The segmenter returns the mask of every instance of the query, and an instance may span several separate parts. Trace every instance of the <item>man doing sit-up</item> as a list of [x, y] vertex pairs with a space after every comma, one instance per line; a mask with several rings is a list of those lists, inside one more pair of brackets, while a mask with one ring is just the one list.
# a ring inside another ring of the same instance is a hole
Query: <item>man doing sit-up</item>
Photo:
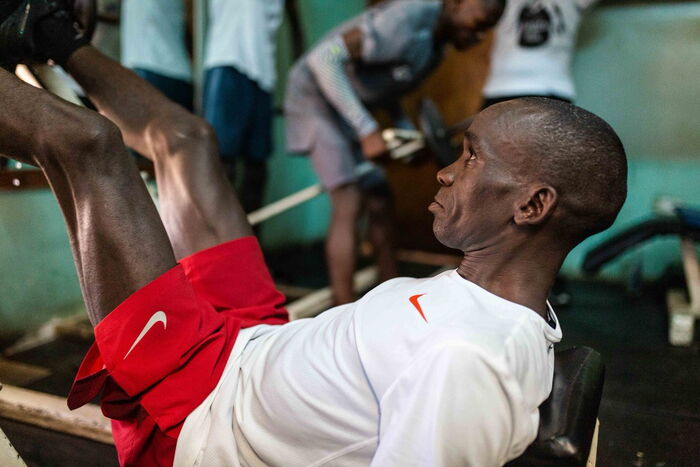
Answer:
[[[496, 466], [516, 457], [536, 438], [539, 406], [552, 390], [553, 345], [561, 339], [561, 329], [545, 298], [563, 259], [575, 244], [612, 224], [626, 196], [626, 163], [623, 147], [612, 129], [598, 117], [571, 104], [540, 98], [519, 99], [495, 105], [477, 115], [465, 136], [463, 156], [436, 175], [441, 186], [431, 207], [437, 239], [465, 254], [459, 269], [424, 279], [399, 278], [380, 285], [359, 300], [330, 310], [318, 317], [287, 324], [282, 295], [275, 290], [258, 245], [220, 167], [214, 138], [206, 123], [169, 101], [139, 78], [83, 43], [58, 6], [34, 0], [0, 2], [0, 59], [5, 65], [29, 53], [58, 61], [82, 85], [103, 116], [65, 102], [0, 70], [0, 153], [42, 168], [65, 216], [80, 282], [97, 341], [84, 360], [68, 399], [75, 408], [99, 395], [102, 411], [112, 419], [115, 442], [122, 465], [254, 465]], [[159, 216], [123, 143], [155, 161], [161, 203]], [[13, 24], [23, 24], [24, 34], [13, 34]]]

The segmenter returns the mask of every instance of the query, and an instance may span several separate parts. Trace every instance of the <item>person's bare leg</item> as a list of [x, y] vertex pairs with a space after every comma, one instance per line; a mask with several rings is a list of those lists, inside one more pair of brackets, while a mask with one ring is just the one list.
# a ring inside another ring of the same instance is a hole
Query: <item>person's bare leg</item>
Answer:
[[330, 279], [331, 288], [335, 305], [352, 302], [356, 297], [353, 287], [353, 278], [356, 264], [358, 219], [361, 208], [361, 192], [356, 184], [347, 184], [330, 191], [332, 210], [330, 224], [326, 244], [326, 256]]
[[69, 58], [66, 69], [85, 90], [100, 112], [115, 123], [121, 130], [127, 145], [154, 161], [162, 218], [177, 257], [181, 258], [200, 250], [240, 237], [252, 235], [252, 230], [220, 163], [215, 135], [206, 122], [168, 99], [148, 83], [91, 47], [82, 47]]
[[381, 282], [398, 276], [398, 266], [396, 258], [394, 224], [392, 200], [388, 193], [378, 192], [370, 192], [365, 195], [369, 219], [368, 226], [368, 237], [373, 249], [378, 268], [378, 277]]
[[175, 265], [175, 259], [165, 231], [136, 167], [123, 145], [119, 131], [111, 122], [94, 112], [75, 106], [20, 81], [0, 68], [0, 100], [3, 104], [0, 114], [0, 153], [41, 168], [48, 180], [64, 215], [79, 277], [90, 320], [95, 325], [127, 297]]

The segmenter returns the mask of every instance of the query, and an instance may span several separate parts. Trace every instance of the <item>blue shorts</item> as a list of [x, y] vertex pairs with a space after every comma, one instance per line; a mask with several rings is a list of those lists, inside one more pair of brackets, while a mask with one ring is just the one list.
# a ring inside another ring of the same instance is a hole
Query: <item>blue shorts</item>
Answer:
[[231, 66], [224, 66], [208, 69], [205, 78], [203, 101], [204, 118], [211, 124], [217, 134], [222, 160], [232, 162], [241, 157], [250, 162], [265, 162], [272, 153], [272, 122], [273, 114], [271, 94], [261, 89], [258, 84]]
[[132, 71], [155, 87], [167, 97], [171, 100], [191, 111], [193, 110], [193, 88], [192, 84], [186, 81], [168, 77], [157, 73], [142, 69], [137, 68]]

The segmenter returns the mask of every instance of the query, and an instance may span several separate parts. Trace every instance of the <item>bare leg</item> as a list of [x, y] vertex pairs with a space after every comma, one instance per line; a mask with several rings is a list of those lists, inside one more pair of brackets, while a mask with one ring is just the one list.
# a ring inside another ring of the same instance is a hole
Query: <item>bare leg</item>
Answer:
[[176, 255], [179, 259], [195, 252], [239, 237], [252, 235], [252, 230], [219, 161], [216, 139], [209, 125], [202, 119], [169, 100], [153, 87], [128, 70], [91, 47], [83, 47], [72, 55], [67, 64], [67, 70], [83, 87], [100, 112], [115, 123], [122, 131], [126, 143], [154, 162], [161, 206], [161, 216]]
[[332, 212], [326, 245], [326, 255], [334, 301], [336, 305], [351, 302], [356, 298], [353, 288], [353, 276], [355, 271], [357, 243], [357, 226], [361, 205], [361, 194], [357, 184], [349, 184], [331, 190], [330, 195], [332, 206]]
[[118, 129], [111, 123], [96, 113], [73, 105], [23, 83], [7, 72], [0, 70], [0, 101], [4, 104], [0, 116], [0, 152], [21, 161], [39, 166], [47, 177], [64, 215], [79, 278], [91, 323], [96, 324], [128, 296], [175, 265], [175, 259], [164, 228], [134, 164], [123, 145]]
[[368, 193], [366, 196], [366, 201], [369, 217], [368, 236], [373, 248], [378, 266], [379, 280], [382, 282], [398, 276], [398, 267], [396, 259], [395, 248], [394, 226], [392, 204], [390, 195], [382, 193]]

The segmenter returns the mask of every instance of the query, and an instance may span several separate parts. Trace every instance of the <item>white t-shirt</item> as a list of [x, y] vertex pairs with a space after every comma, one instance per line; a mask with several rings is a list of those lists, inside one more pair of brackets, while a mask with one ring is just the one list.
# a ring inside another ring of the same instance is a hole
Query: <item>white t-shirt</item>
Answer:
[[599, 0], [508, 0], [505, 11], [495, 30], [494, 41], [491, 52], [490, 71], [483, 92], [485, 97], [492, 98], [521, 95], [555, 95], [572, 100], [576, 95], [571, 70], [571, 62], [576, 43], [578, 29], [584, 10]]
[[301, 320], [279, 327], [264, 326], [246, 330], [249, 340], [225, 374], [225, 382], [187, 420], [178, 441], [175, 465], [269, 465], [302, 466], [313, 465], [374, 466], [496, 466], [516, 457], [535, 439], [539, 421], [538, 407], [551, 391], [554, 357], [552, 345], [562, 339], [558, 321], [554, 329], [534, 311], [494, 295], [459, 276], [454, 270], [426, 279], [399, 278], [384, 283], [355, 303], [337, 307], [313, 319]]
[[172, 78], [191, 82], [192, 76], [190, 59], [186, 48], [184, 7], [182, 0], [124, 0], [122, 5], [121, 22], [121, 42], [122, 64], [129, 68], [140, 68]]
[[277, 31], [281, 23], [283, 14], [283, 0], [209, 0], [209, 16], [207, 42], [204, 64], [205, 69], [221, 66], [232, 66], [258, 84], [263, 90], [271, 92], [276, 80], [275, 57], [275, 42]]

